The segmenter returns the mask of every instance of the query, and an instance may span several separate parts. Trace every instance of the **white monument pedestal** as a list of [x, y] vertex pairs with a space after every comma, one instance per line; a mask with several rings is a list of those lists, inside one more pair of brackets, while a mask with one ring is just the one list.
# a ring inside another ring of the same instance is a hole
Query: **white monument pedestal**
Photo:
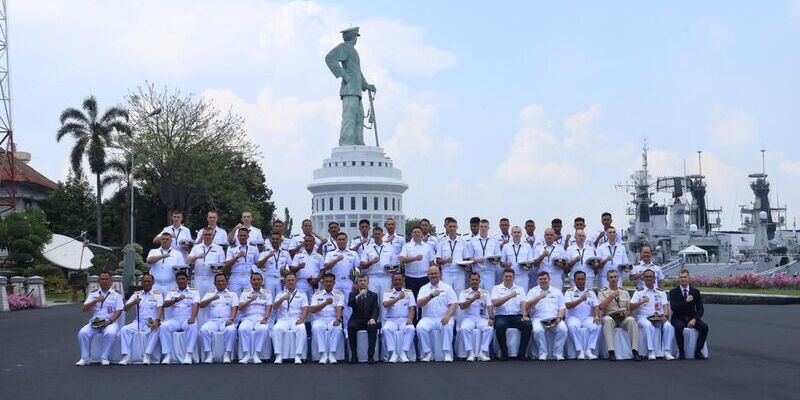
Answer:
[[339, 223], [342, 231], [352, 237], [358, 234], [358, 220], [368, 219], [373, 226], [382, 226], [385, 219], [389, 217], [396, 218], [398, 232], [403, 232], [405, 223], [402, 207], [402, 195], [409, 186], [402, 181], [401, 171], [394, 167], [392, 160], [386, 156], [382, 148], [373, 146], [341, 146], [332, 149], [331, 156], [323, 161], [322, 168], [314, 170], [312, 182], [307, 186], [312, 195], [312, 209], [311, 218], [315, 232], [319, 232], [324, 237], [329, 223], [334, 221]]

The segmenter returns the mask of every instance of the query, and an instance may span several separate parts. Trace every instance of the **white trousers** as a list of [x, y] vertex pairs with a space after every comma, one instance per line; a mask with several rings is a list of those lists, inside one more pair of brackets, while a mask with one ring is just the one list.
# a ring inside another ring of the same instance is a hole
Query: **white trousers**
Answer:
[[442, 325], [441, 321], [442, 317], [424, 317], [419, 320], [416, 328], [422, 354], [423, 356], [432, 352], [429, 333], [434, 330], [438, 330], [442, 331], [443, 339], [443, 351], [446, 353], [452, 353], [453, 330], [454, 322], [453, 318], [450, 319], [447, 325]]
[[102, 329], [96, 329], [91, 326], [91, 323], [88, 323], [79, 330], [78, 339], [81, 352], [81, 359], [88, 360], [90, 356], [90, 348], [92, 337], [96, 334], [103, 334], [103, 342], [101, 358], [103, 360], [108, 360], [109, 354], [112, 346], [118, 334], [118, 327], [116, 322]]
[[234, 349], [234, 344], [236, 336], [236, 327], [235, 322], [227, 326], [225, 324], [227, 319], [212, 319], [205, 322], [200, 329], [200, 334], [204, 353], [212, 351], [213, 332], [224, 332], [225, 344], [225, 352], [232, 352]]
[[171, 354], [173, 343], [173, 332], [182, 331], [186, 333], [186, 352], [189, 354], [193, 353], [196, 347], [196, 344], [198, 332], [198, 324], [196, 321], [190, 325], [188, 322], [188, 318], [173, 318], [164, 322], [159, 329], [161, 346], [163, 354]]
[[385, 320], [382, 326], [383, 336], [386, 348], [389, 352], [393, 352], [397, 349], [396, 345], [394, 332], [399, 331], [403, 331], [403, 339], [401, 348], [403, 352], [409, 352], [413, 343], [414, 336], [416, 331], [414, 325], [406, 325], [407, 318], [393, 318]]
[[[317, 317], [312, 322], [311, 327], [313, 336], [318, 350], [320, 354], [329, 353], [336, 353], [340, 338], [343, 336], [338, 333], [342, 331], [342, 324], [334, 325], [335, 318], [325, 317]], [[330, 330], [329, 341], [326, 342], [325, 333]]]
[[261, 352], [266, 341], [267, 336], [269, 333], [270, 327], [269, 323], [261, 323], [262, 317], [254, 317], [252, 318], [243, 318], [240, 323], [238, 332], [240, 341], [245, 353], [249, 353], [252, 345], [254, 348], [254, 352], [259, 353]]
[[305, 353], [306, 337], [306, 331], [305, 324], [296, 324], [297, 319], [293, 318], [282, 318], [275, 322], [272, 333], [273, 347], [275, 354], [279, 355], [281, 352], [283, 341], [283, 336], [284, 332], [295, 332], [295, 350], [296, 356], [301, 356]]
[[[464, 347], [468, 353], [473, 353], [477, 350], [488, 353], [490, 344], [492, 343], [494, 328], [488, 325], [488, 319], [480, 317], [464, 317], [461, 321], [459, 329]], [[473, 329], [479, 328], [481, 332], [481, 349], [473, 349]]]
[[[274, 298], [282, 290], [280, 278], [278, 277], [273, 277], [266, 276], [264, 279], [263, 287], [269, 290]], [[309, 295], [308, 300], [310, 301], [311, 297]]]
[[[245, 275], [238, 274], [236, 275], [231, 275], [229, 282], [229, 290], [237, 294], [237, 296], [240, 296], [244, 288], [252, 288], [249, 276]], [[277, 292], [273, 292], [273, 294]]]
[[147, 320], [138, 320], [124, 326], [119, 333], [121, 341], [121, 355], [129, 355], [131, 350], [131, 344], [135, 333], [140, 332], [145, 333], [146, 340], [145, 354], [152, 355], [159, 338], [160, 328], [153, 332], [147, 324]]
[[[538, 347], [539, 356], [547, 356], [548, 348], [546, 338], [546, 330], [549, 328], [545, 328], [540, 319], [532, 319], [532, 327], [533, 335]], [[568, 332], [567, 326], [563, 320], [556, 325], [550, 328], [548, 329], [550, 330], [555, 332], [555, 342], [553, 347], [554, 355], [555, 356], [563, 355], [563, 351]]]
[[458, 294], [466, 288], [466, 273], [462, 270], [457, 271], [443, 271], [442, 273], [441, 280], [446, 283], [452, 287], [456, 294]]
[[[586, 317], [582, 319], [577, 317], [568, 317], [566, 321], [570, 337], [575, 347], [576, 351], [580, 352], [584, 352], [587, 350], [595, 350], [597, 341], [600, 331], [601, 325], [594, 323], [593, 317]], [[586, 328], [588, 332], [587, 343], [584, 349], [584, 346], [581, 328]]]
[[[368, 289], [376, 293], [379, 299], [381, 299], [385, 291], [391, 288], [391, 276], [384, 274], [379, 275], [370, 275], [369, 280]], [[381, 306], [382, 309], [382, 303]]]
[[495, 274], [494, 270], [480, 270], [479, 273], [481, 279], [480, 283], [480, 287], [490, 292], [495, 284]]
[[[648, 351], [655, 351], [655, 344], [656, 336], [655, 327], [652, 322], [645, 317], [639, 317], [637, 320], [638, 327], [643, 331], [646, 338], [647, 348]], [[670, 353], [672, 344], [675, 335], [674, 328], [669, 321], [666, 321], [661, 324], [662, 330], [662, 348], [665, 353]]]
[[195, 275], [194, 280], [194, 287], [198, 292], [200, 299], [207, 293], [211, 293], [217, 291], [213, 283], [213, 276], [199, 276]]

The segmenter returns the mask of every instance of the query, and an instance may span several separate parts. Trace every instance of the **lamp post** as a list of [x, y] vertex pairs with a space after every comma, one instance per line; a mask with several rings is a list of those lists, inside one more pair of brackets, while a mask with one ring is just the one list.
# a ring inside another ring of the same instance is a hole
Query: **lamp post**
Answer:
[[[128, 171], [128, 182], [130, 194], [129, 211], [129, 227], [130, 231], [129, 240], [129, 245], [123, 256], [123, 291], [126, 296], [133, 285], [135, 266], [136, 252], [134, 248], [134, 196], [133, 171], [134, 167], [135, 152], [132, 145], [129, 149], [125, 149], [130, 155], [130, 167]], [[143, 118], [146, 120], [161, 113], [162, 108], [157, 108]]]

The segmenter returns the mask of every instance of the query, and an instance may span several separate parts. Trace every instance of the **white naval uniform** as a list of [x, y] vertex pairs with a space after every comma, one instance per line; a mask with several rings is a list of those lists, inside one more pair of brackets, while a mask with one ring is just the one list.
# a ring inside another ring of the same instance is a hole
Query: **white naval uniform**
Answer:
[[[661, 314], [665, 314], [665, 306], [669, 306], [669, 301], [667, 293], [654, 286], [654, 289], [645, 288], [635, 291], [631, 299], [631, 303], [636, 303], [641, 304], [635, 311], [633, 316], [637, 321], [640, 330], [646, 336], [647, 351], [655, 351], [655, 326], [648, 318], [657, 312]], [[671, 349], [675, 334], [674, 328], [668, 319], [662, 323], [657, 322], [656, 325], [661, 324], [662, 330], [662, 346], [664, 353], [671, 353]], [[645, 296], [649, 299], [647, 303], [641, 303]]]
[[296, 248], [298, 244], [294, 237], [288, 237], [282, 236], [281, 238], [281, 242], [279, 248], [284, 251], [289, 252], [295, 248]]
[[[327, 271], [335, 275], [336, 281], [334, 288], [340, 290], [343, 294], [343, 298], [348, 298], [353, 286], [353, 282], [350, 278], [351, 271], [359, 268], [360, 260], [356, 252], [346, 249], [337, 249], [326, 254], [325, 259], [325, 263], [331, 261], [340, 255], [344, 258], [335, 264]], [[343, 315], [344, 317], [344, 323], [346, 325], [352, 312], [352, 307], [345, 307]]]
[[[350, 240], [348, 245], [348, 249], [356, 248], [356, 252], [360, 259], [366, 250], [368, 246], [375, 244], [371, 236], [363, 237], [359, 235]], [[363, 239], [366, 239], [365, 243], [361, 244]]]
[[309, 306], [308, 297], [301, 291], [296, 289], [292, 292], [289, 292], [285, 289], [276, 296], [276, 301], [283, 298], [287, 299], [280, 304], [277, 310], [277, 319], [273, 328], [272, 337], [274, 351], [276, 355], [280, 355], [282, 350], [283, 336], [283, 332], [295, 332], [295, 353], [297, 357], [301, 357], [305, 352], [305, 348], [307, 335], [304, 323], [296, 324], [303, 312], [303, 309]]
[[[304, 239], [306, 235], [305, 233], [298, 234], [292, 235], [292, 240], [294, 241], [293, 245], [294, 245], [293, 249], [302, 244], [304, 244]], [[320, 252], [323, 241], [318, 237], [314, 235], [310, 235], [314, 238], [315, 244], [312, 252]], [[303, 251], [303, 246], [302, 246], [297, 250], [298, 252]]]
[[[251, 225], [250, 227], [246, 228], [249, 232], [248, 239], [248, 245], [255, 246], [264, 245], [265, 241], [261, 230]], [[238, 234], [238, 227], [234, 233], [234, 243], [233, 247], [241, 246], [241, 243], [239, 243]]]
[[[602, 325], [594, 323], [594, 308], [599, 305], [599, 301], [593, 290], [587, 285], [583, 291], [579, 290], [575, 287], [567, 290], [564, 295], [565, 302], [572, 302], [580, 299], [583, 294], [586, 294], [586, 299], [571, 309], [566, 309], [566, 322], [570, 336], [576, 349], [580, 354], [588, 350], [595, 350], [601, 326]], [[581, 328], [587, 328], [588, 334], [586, 346], [584, 346]]]
[[[555, 266], [554, 263], [557, 256], [567, 256], [562, 246], [559, 245], [554, 242], [552, 245], [543, 245], [536, 248], [534, 252], [534, 259], [538, 258], [546, 251], [550, 254], [544, 257], [537, 268], [537, 273], [543, 271], [549, 273], [550, 281], [550, 287], [554, 287], [561, 291], [563, 290], [564, 269]], [[538, 284], [538, 279], [535, 284], [532, 282], [531, 286], [534, 286]]]
[[[477, 236], [472, 239], [473, 251], [473, 258], [485, 258], [489, 257], [500, 256], [500, 247], [498, 241], [490, 237], [482, 238], [481, 236]], [[495, 284], [496, 280], [496, 270], [500, 268], [498, 263], [491, 263], [485, 260], [484, 262], [473, 264], [473, 270], [479, 273], [481, 277], [481, 287], [489, 291]]]
[[613, 247], [608, 241], [597, 247], [597, 255], [603, 260], [610, 256], [611, 260], [605, 263], [601, 271], [599, 278], [599, 288], [604, 288], [608, 287], [607, 273], [611, 270], [617, 270], [619, 278], [618, 282], [622, 282], [624, 272], [620, 265], [629, 263], [627, 252], [624, 245], [617, 240]]
[[[505, 246], [512, 242], [512, 238], [510, 233], [504, 234], [501, 232], [492, 236], [497, 242], [499, 249], [499, 253], [502, 257], [503, 250]], [[502, 282], [503, 276], [503, 269], [504, 268], [500, 267], [495, 269], [495, 282]]]
[[536, 234], [530, 235], [525, 231], [524, 233], [523, 231], [523, 240], [529, 244], [532, 248], [536, 248], [537, 246], [545, 244], [544, 243], [544, 239]]
[[[459, 329], [463, 344], [468, 354], [475, 354], [476, 352], [489, 353], [489, 347], [493, 338], [494, 327], [488, 324], [488, 310], [492, 305], [489, 292], [479, 287], [477, 293], [480, 293], [480, 300], [473, 301], [467, 309], [462, 311]], [[459, 303], [463, 303], [475, 297], [476, 291], [471, 288], [467, 288], [462, 290], [459, 296]], [[476, 328], [481, 331], [481, 344], [480, 349], [473, 349], [473, 329]]]
[[302, 263], [303, 267], [297, 270], [296, 274], [297, 278], [297, 288], [305, 293], [309, 299], [313, 295], [317, 288], [312, 286], [309, 280], [318, 278], [324, 262], [323, 256], [315, 252], [309, 253], [303, 248], [296, 253], [291, 264], [292, 267], [297, 267]]
[[198, 322], [190, 323], [187, 321], [191, 318], [194, 306], [200, 302], [200, 295], [199, 290], [194, 289], [188, 287], [183, 290], [176, 288], [166, 294], [165, 301], [178, 299], [182, 295], [185, 297], [181, 300], [176, 302], [171, 306], [166, 308], [167, 312], [165, 313], [168, 317], [160, 328], [160, 338], [162, 353], [166, 355], [171, 353], [173, 342], [173, 333], [177, 331], [183, 331], [186, 335], [186, 353], [195, 353], [198, 333]]
[[[588, 233], [588, 230], [584, 230], [585, 235], [586, 233], [585, 246], [586, 246], [590, 248], [594, 248], [594, 240], [597, 238]], [[569, 248], [569, 247], [577, 244], [577, 241], [574, 233], [571, 236], [567, 247]]]
[[227, 288], [222, 291], [215, 291], [207, 294], [203, 297], [202, 301], [210, 298], [216, 295], [219, 297], [211, 302], [207, 307], [207, 320], [200, 329], [203, 351], [207, 353], [212, 351], [212, 341], [214, 332], [224, 332], [225, 344], [225, 352], [232, 352], [234, 349], [234, 344], [236, 336], [236, 326], [235, 322], [229, 325], [225, 325], [226, 321], [230, 319], [232, 311], [239, 303], [237, 294]]
[[[339, 290], [333, 289], [331, 293], [324, 290], [317, 291], [313, 296], [311, 300], [310, 306], [316, 306], [326, 302], [327, 298], [332, 298], [332, 303], [324, 307], [319, 311], [313, 314], [315, 317], [312, 323], [312, 334], [317, 344], [317, 348], [321, 356], [327, 353], [336, 353], [340, 338], [344, 335], [337, 334], [343, 330], [343, 325], [341, 320], [335, 325], [337, 308], [344, 308], [344, 294]], [[325, 341], [325, 335], [330, 330], [329, 341]]]
[[[361, 261], [366, 262], [378, 259], [378, 262], [365, 269], [361, 267], [362, 273], [365, 272], [369, 277], [369, 281], [368, 290], [376, 293], [382, 293], [391, 287], [391, 275], [386, 271], [385, 266], [391, 264], [398, 264], [397, 256], [393, 252], [392, 246], [385, 243], [378, 245], [374, 243], [368, 245], [361, 256]], [[379, 308], [383, 309], [382, 304]]]
[[121, 354], [129, 356], [134, 333], [139, 332], [145, 333], [145, 354], [152, 355], [159, 338], [160, 332], [160, 327], [155, 331], [151, 331], [148, 320], [154, 320], [158, 319], [158, 311], [163, 305], [163, 297], [160, 291], [152, 288], [149, 292], [137, 291], [130, 297], [126, 305], [132, 304], [137, 298], [142, 300], [136, 307], [136, 314], [133, 322], [126, 325], [120, 330], [121, 346]]
[[261, 273], [264, 281], [263, 287], [267, 289], [272, 293], [278, 293], [282, 290], [280, 270], [283, 268], [290, 265], [292, 260], [289, 252], [283, 249], [276, 250], [271, 248], [260, 253], [257, 259], [259, 261], [266, 259], [263, 268], [254, 263], [252, 271]]
[[172, 249], [165, 249], [160, 247], [155, 249], [151, 249], [148, 254], [147, 258], [154, 256], [160, 256], [164, 254], [169, 254], [169, 257], [160, 260], [149, 265], [149, 272], [154, 278], [153, 290], [158, 290], [162, 293], [165, 293], [172, 289], [177, 287], [175, 280], [175, 272], [174, 267], [186, 264], [183, 254], [179, 251]]
[[[214, 229], [214, 234], [212, 243], [222, 247], [227, 247], [229, 244], [227, 239], [228, 233], [222, 228], [217, 225]], [[194, 241], [196, 245], [203, 243], [202, 235], [204, 228], [197, 231], [196, 237]]]
[[452, 262], [447, 264], [441, 265], [441, 280], [451, 286], [456, 293], [459, 293], [466, 288], [467, 275], [464, 269], [456, 263], [463, 261], [464, 258], [470, 258], [472, 255], [472, 248], [469, 243], [458, 235], [454, 240], [446, 236], [440, 240], [435, 251], [437, 259], [447, 259], [452, 257]]
[[331, 237], [322, 242], [321, 246], [320, 247], [320, 252], [323, 257], [324, 257], [330, 252], [335, 251], [338, 247], [336, 240], [336, 239]]
[[[655, 287], [660, 287], [660, 284], [665, 278], [662, 270], [660, 266], [656, 265], [651, 262], [647, 264], [640, 260], [640, 263], [632, 267], [631, 274], [639, 274], [644, 272], [649, 269], [654, 271], [655, 275]], [[637, 290], [642, 290], [645, 286], [643, 275], [640, 279], [634, 281], [634, 285]]]
[[417, 334], [419, 341], [422, 357], [432, 352], [429, 332], [433, 330], [441, 330], [443, 335], [443, 351], [447, 354], [452, 354], [453, 329], [454, 323], [454, 314], [450, 319], [447, 325], [442, 325], [441, 320], [446, 314], [450, 305], [458, 303], [458, 298], [451, 286], [441, 281], [436, 285], [432, 285], [430, 282], [421, 287], [417, 298], [421, 299], [427, 297], [434, 291], [438, 290], [439, 294], [431, 299], [422, 309], [422, 316], [417, 325]]
[[438, 236], [428, 233], [427, 235], [423, 234], [422, 238], [422, 242], [427, 244], [435, 251], [436, 248], [440, 239]]
[[518, 245], [513, 242], [508, 243], [501, 249], [501, 262], [507, 262], [511, 263], [511, 267], [515, 273], [515, 285], [519, 286], [523, 289], [523, 293], [527, 292], [529, 285], [529, 271], [519, 265], [520, 262], [528, 262], [533, 260], [533, 248], [526, 242], [521, 241]]
[[401, 350], [407, 353], [412, 346], [415, 333], [415, 328], [413, 324], [407, 324], [408, 320], [408, 312], [411, 307], [416, 308], [416, 303], [412, 290], [404, 288], [400, 290], [391, 289], [384, 290], [381, 305], [386, 301], [393, 300], [399, 297], [402, 291], [404, 297], [390, 307], [385, 308], [385, 319], [382, 326], [383, 336], [387, 351], [393, 352], [397, 349], [396, 345], [394, 332], [403, 330], [403, 340]]
[[[256, 246], [249, 245], [247, 246], [232, 246], [227, 249], [226, 262], [234, 259], [237, 254], [245, 254], [239, 257], [231, 267], [230, 272], [229, 289], [238, 296], [242, 292], [243, 288], [247, 288], [251, 287], [250, 279], [250, 275], [254, 268], [260, 252]], [[267, 278], [265, 275], [264, 279], [266, 283]]]
[[418, 243], [413, 240], [411, 240], [404, 245], [399, 255], [399, 256], [412, 258], [422, 254], [422, 260], [405, 263], [405, 267], [404, 272], [405, 276], [413, 278], [420, 278], [427, 277], [428, 269], [434, 259], [435, 261], [435, 249], [426, 243], [422, 241]]
[[593, 247], [589, 246], [587, 241], [582, 248], [579, 248], [577, 244], [569, 246], [566, 252], [568, 260], [571, 261], [578, 256], [581, 259], [573, 265], [570, 271], [570, 277], [574, 287], [574, 274], [578, 271], [583, 271], [586, 275], [586, 288], [595, 288], [595, 270], [589, 265], [585, 264], [585, 260], [591, 257], [597, 257], [597, 252]]
[[90, 356], [90, 348], [92, 337], [98, 333], [103, 335], [103, 341], [101, 359], [108, 360], [111, 348], [118, 334], [118, 325], [116, 322], [109, 325], [102, 329], [93, 328], [91, 321], [95, 318], [106, 319], [110, 319], [115, 312], [124, 308], [123, 295], [117, 292], [113, 288], [109, 288], [108, 292], [103, 292], [99, 289], [90, 293], [84, 303], [87, 304], [93, 301], [100, 296], [105, 296], [104, 300], [94, 305], [93, 311], [88, 323], [82, 327], [78, 333], [78, 338], [81, 354], [81, 359], [88, 361]]
[[395, 256], [399, 256], [402, 249], [406, 242], [404, 236], [395, 232], [395, 234], [391, 235], [389, 233], [385, 233], [383, 237], [383, 242], [391, 247], [392, 251]]
[[180, 246], [181, 242], [190, 242], [195, 243], [191, 236], [191, 232], [189, 228], [188, 228], [183, 225], [177, 228], [171, 225], [163, 228], [159, 235], [166, 233], [170, 234], [173, 238], [171, 244], [171, 248], [180, 252], [185, 257], [188, 253], [183, 252]]
[[490, 295], [490, 299], [497, 299], [506, 295], [510, 292], [515, 292], [518, 294], [502, 304], [493, 308], [494, 314], [495, 316], [502, 315], [522, 315], [521, 302], [525, 300], [525, 296], [526, 292], [519, 285], [513, 284], [511, 288], [506, 287], [504, 283], [500, 283], [492, 288]]
[[194, 266], [194, 286], [198, 291], [199, 297], [208, 293], [216, 291], [215, 287], [213, 283], [214, 277], [214, 273], [209, 266], [214, 265], [222, 265], [225, 260], [225, 253], [221, 246], [214, 244], [209, 246], [201, 243], [194, 246], [189, 255], [195, 257]]
[[[546, 328], [541, 321], [547, 321], [558, 317], [561, 310], [565, 310], [566, 306], [562, 292], [554, 286], [550, 285], [546, 296], [537, 303], [529, 312], [531, 316], [533, 336], [537, 343], [540, 358], [547, 355], [548, 350], [545, 333]], [[555, 340], [553, 345], [555, 357], [563, 356], [563, 352], [568, 332], [565, 322], [562, 320], [556, 325], [549, 329], [555, 332]], [[544, 290], [538, 285], [529, 290], [526, 301], [531, 301]]]
[[[262, 322], [270, 317], [266, 313], [267, 306], [271, 306], [273, 302], [273, 297], [271, 292], [267, 289], [263, 287], [257, 292], [252, 288], [245, 288], [242, 293], [239, 299], [239, 315], [242, 316], [238, 330], [239, 340], [246, 356], [258, 357], [262, 350], [270, 331], [270, 323], [268, 319], [266, 323]], [[243, 307], [243, 304], [251, 298], [255, 299], [249, 304]], [[251, 348], [253, 348], [254, 354], [249, 354]]]

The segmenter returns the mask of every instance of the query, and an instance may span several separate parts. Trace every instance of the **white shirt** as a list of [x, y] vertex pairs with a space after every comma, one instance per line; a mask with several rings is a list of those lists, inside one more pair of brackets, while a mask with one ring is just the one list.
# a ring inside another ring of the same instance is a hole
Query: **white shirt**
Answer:
[[[483, 258], [500, 256], [500, 247], [498, 241], [488, 236], [485, 238], [477, 236], [472, 239], [473, 251], [473, 258]], [[494, 271], [498, 264], [494, 264], [484, 260], [484, 262], [477, 264], [479, 273], [480, 272]], [[472, 270], [475, 270], [474, 266]]]
[[422, 236], [422, 240], [420, 240], [424, 243], [427, 243], [435, 252], [439, 239], [440, 238], [435, 235], [433, 235], [429, 233], [427, 234], [423, 234]]
[[[659, 287], [661, 282], [664, 278], [663, 272], [660, 266], [656, 265], [651, 262], [646, 264], [641, 260], [640, 263], [632, 268], [631, 274], [639, 274], [649, 269], [654, 271], [655, 275], [655, 287]], [[637, 289], [641, 289], [645, 287], [644, 280], [643, 275], [640, 279], [633, 281]]]
[[541, 237], [535, 234], [535, 230], [533, 235], [526, 234], [528, 233], [526, 232], [523, 233], [523, 240], [529, 244], [532, 248], [534, 248], [544, 243], [544, 239]]
[[617, 240], [613, 246], [607, 241], [598, 247], [597, 250], [598, 257], [602, 260], [610, 256], [612, 259], [605, 264], [602, 270], [602, 277], [605, 278], [608, 271], [611, 270], [619, 270], [620, 265], [629, 263], [627, 252], [623, 244]]
[[325, 259], [325, 264], [333, 260], [340, 255], [344, 258], [336, 263], [329, 270], [329, 272], [335, 275], [337, 280], [343, 281], [349, 279], [351, 271], [355, 268], [358, 268], [360, 260], [356, 252], [346, 249], [343, 250], [337, 249], [326, 254]]
[[149, 265], [149, 273], [154, 276], [155, 284], [161, 286], [169, 286], [175, 283], [174, 271], [173, 266], [181, 266], [186, 264], [183, 254], [179, 251], [172, 249], [164, 249], [160, 247], [155, 249], [150, 250], [147, 258], [154, 256], [160, 256], [167, 253], [170, 256]]
[[[366, 248], [374, 243], [373, 239], [369, 236], [366, 237], [358, 236], [351, 239], [347, 248], [352, 249], [356, 246], [356, 250], [355, 250], [359, 257], [360, 260]], [[362, 245], [362, 239], [366, 241]]]
[[[664, 314], [664, 306], [668, 304], [667, 294], [654, 286], [654, 288], [652, 289], [645, 288], [635, 291], [630, 301], [641, 305], [635, 310], [636, 318], [646, 318], [651, 316], [657, 312], [660, 314]], [[642, 304], [642, 299], [646, 296], [650, 299], [646, 304]]]
[[[292, 235], [293, 244], [293, 248], [298, 248], [296, 247], [304, 243], [305, 238], [306, 234], [304, 233]], [[313, 251], [316, 252], [320, 251], [322, 243], [321, 239], [313, 235], [310, 235], [314, 238], [315, 244]], [[302, 251], [303, 247], [302, 247], [297, 251]]]
[[[532, 311], [532, 319], [549, 320], [558, 317], [560, 310], [566, 309], [564, 297], [561, 291], [550, 285], [546, 296], [538, 302], [530, 312]], [[538, 285], [528, 291], [527, 301], [531, 301], [543, 291], [541, 287]]]
[[405, 263], [405, 275], [414, 278], [419, 278], [426, 277], [429, 266], [435, 257], [434, 252], [434, 248], [422, 241], [418, 243], [412, 240], [412, 241], [406, 243], [401, 251], [400, 256], [405, 257], [415, 257], [418, 255], [422, 255], [422, 260]]
[[[218, 226], [214, 227], [214, 235], [212, 243], [221, 246], [228, 246], [229, 244], [227, 238], [227, 232], [223, 229]], [[202, 237], [203, 229], [199, 229], [197, 233], [195, 240], [195, 244], [199, 244], [203, 242]]]
[[441, 281], [436, 285], [428, 283], [421, 287], [417, 298], [425, 298], [431, 294], [435, 290], [439, 289], [439, 294], [431, 299], [423, 308], [422, 315], [424, 317], [430, 317], [441, 318], [446, 314], [450, 305], [458, 303], [458, 299], [452, 287]]
[[171, 243], [171, 248], [180, 251], [180, 243], [186, 241], [194, 243], [194, 241], [191, 236], [191, 233], [189, 229], [183, 225], [181, 225], [177, 228], [171, 225], [163, 228], [159, 235], [163, 233], [167, 233], [171, 235], [173, 239]]
[[260, 253], [258, 257], [258, 261], [263, 261], [266, 257], [266, 261], [263, 268], [258, 267], [255, 263], [253, 267], [253, 272], [260, 272], [265, 277], [280, 278], [280, 270], [291, 263], [291, 257], [289, 252], [283, 249], [277, 250], [277, 251], [271, 248]]
[[223, 250], [219, 245], [215, 244], [208, 246], [204, 244], [196, 244], [188, 255], [195, 257], [194, 268], [196, 278], [213, 278], [213, 273], [210, 268], [211, 265], [220, 265], [224, 263], [225, 259], [225, 255]]
[[512, 239], [510, 232], [506, 234], [500, 232], [492, 236], [498, 243], [498, 245], [501, 249], [507, 244], [511, 243]]
[[463, 261], [463, 259], [471, 257], [472, 251], [471, 245], [462, 238], [457, 235], [455, 239], [451, 239], [447, 237], [439, 240], [435, 252], [437, 259], [447, 259], [452, 257], [452, 262], [441, 266], [442, 272], [446, 272], [450, 273], [457, 272], [463, 272], [463, 269], [456, 263]]
[[496, 285], [492, 288], [491, 297], [492, 300], [497, 299], [504, 296], [510, 292], [517, 292], [516, 296], [511, 298], [501, 305], [493, 307], [495, 315], [521, 315], [521, 302], [525, 299], [525, 294], [523, 290], [520, 286], [514, 285], [508, 288], [502, 283], [498, 285]]
[[[251, 226], [247, 228], [249, 233], [248, 240], [248, 244], [254, 246], [263, 245], [265, 242], [261, 230], [251, 225]], [[241, 246], [241, 243], [239, 243], [238, 234], [238, 228], [234, 233], [234, 246]]]
[[137, 291], [130, 297], [126, 304], [126, 305], [130, 305], [138, 298], [142, 299], [138, 305], [138, 311], [134, 311], [140, 321], [145, 321], [149, 319], [153, 320], [158, 319], [158, 308], [163, 306], [163, 296], [159, 290], [154, 289], [147, 292], [142, 291], [144, 290]]
[[276, 301], [282, 298], [287, 299], [281, 303], [277, 311], [279, 319], [290, 319], [297, 320], [302, 314], [304, 307], [308, 307], [309, 305], [308, 299], [304, 292], [296, 289], [291, 293], [284, 289], [276, 296]]
[[306, 282], [310, 278], [317, 278], [321, 269], [323, 268], [323, 258], [320, 254], [313, 252], [309, 254], [304, 248], [295, 254], [291, 264], [292, 267], [296, 267], [303, 263], [305, 265], [297, 271], [297, 278], [298, 282], [302, 281]]
[[407, 320], [409, 307], [416, 307], [416, 302], [413, 293], [410, 289], [403, 289], [397, 290], [395, 288], [384, 290], [382, 302], [393, 300], [398, 297], [401, 291], [404, 292], [404, 298], [400, 300], [390, 307], [385, 308], [385, 316], [387, 319], [396, 318], [406, 318]]
[[366, 248], [361, 256], [361, 261], [371, 261], [377, 259], [380, 261], [366, 269], [366, 273], [370, 276], [386, 277], [388, 274], [384, 268], [386, 265], [398, 263], [397, 257], [393, 252], [392, 246], [384, 243], [378, 245], [372, 243], [366, 247]]
[[399, 255], [405, 243], [405, 238], [402, 234], [395, 233], [392, 235], [385, 233], [383, 239], [383, 243], [390, 245], [395, 256]]
[[577, 286], [567, 290], [565, 294], [564, 293], [565, 303], [578, 300], [585, 292], [587, 298], [576, 306], [571, 309], [566, 309], [566, 317], [574, 317], [582, 319], [594, 316], [593, 308], [599, 305], [598, 299], [592, 289], [586, 288], [582, 291], [577, 289]]
[[244, 253], [244, 255], [238, 258], [231, 268], [231, 275], [244, 276], [249, 276], [253, 269], [258, 258], [259, 252], [258, 248], [255, 246], [249, 245], [247, 246], [232, 246], [228, 248], [227, 253], [226, 261], [233, 260], [237, 254]]
[[316, 317], [323, 318], [336, 318], [336, 309], [344, 306], [344, 293], [337, 289], [333, 289], [332, 293], [325, 290], [320, 290], [313, 294], [310, 305], [317, 306], [324, 303], [329, 298], [333, 299], [332, 303], [323, 307], [322, 309], [314, 314]]
[[533, 250], [530, 245], [526, 242], [521, 241], [518, 245], [512, 241], [503, 246], [501, 253], [501, 262], [510, 262], [516, 276], [521, 277], [527, 275], [528, 271], [518, 265], [521, 262], [533, 261]]
[[178, 301], [168, 308], [171, 310], [170, 314], [170, 318], [177, 319], [189, 318], [191, 317], [194, 305], [200, 302], [199, 294], [197, 290], [187, 286], [186, 288], [182, 290], [175, 288], [169, 291], [166, 295], [164, 300], [175, 300], [182, 294], [186, 297], [182, 300]]
[[[488, 318], [488, 313], [487, 309], [492, 306], [491, 300], [489, 294], [485, 289], [479, 288], [477, 292], [480, 293], [480, 299], [472, 302], [468, 308], [462, 311], [462, 316], [467, 317], [473, 317]], [[459, 296], [459, 304], [471, 299], [475, 296], [476, 291], [471, 288], [467, 288], [462, 291]]]
[[595, 275], [594, 269], [585, 263], [591, 257], [595, 257], [596, 253], [595, 249], [589, 245], [587, 241], [582, 248], [578, 247], [577, 243], [569, 246], [566, 252], [568, 260], [571, 261], [577, 257], [581, 259], [574, 264], [569, 275], [573, 276], [576, 271], [583, 271], [587, 277], [594, 277]]
[[[273, 302], [273, 297], [271, 292], [267, 289], [262, 287], [257, 293], [253, 288], [243, 288], [242, 294], [239, 298], [240, 302], [240, 313], [249, 319], [254, 319], [261, 320], [267, 317], [266, 314], [266, 309], [267, 305], [271, 305]], [[253, 297], [257, 297], [250, 304], [243, 308], [241, 304]]]
[[117, 310], [122, 310], [124, 306], [123, 299], [123, 295], [117, 292], [113, 288], [109, 288], [108, 292], [103, 292], [99, 289], [90, 293], [84, 303], [87, 304], [93, 301], [100, 296], [107, 296], [103, 301], [99, 302], [94, 305], [91, 319], [97, 318], [104, 319], [109, 319]]
[[202, 300], [204, 301], [216, 295], [220, 297], [214, 300], [207, 306], [208, 312], [208, 319], [229, 319], [232, 311], [234, 307], [238, 307], [239, 300], [237, 295], [226, 288], [222, 292], [215, 290], [214, 292], [206, 293]]
[[548, 272], [552, 281], [555, 278], [557, 282], [559, 281], [563, 282], [564, 270], [555, 266], [554, 263], [558, 257], [566, 257], [566, 254], [562, 246], [555, 243], [555, 242], [551, 245], [547, 245], [545, 244], [536, 248], [534, 252], [534, 259], [539, 258], [545, 251], [549, 252], [549, 255], [544, 257], [538, 267], [540, 271]]
[[335, 238], [329, 238], [322, 242], [321, 247], [321, 252], [323, 256], [327, 256], [328, 253], [334, 251], [338, 248], [337, 242], [336, 242]]

